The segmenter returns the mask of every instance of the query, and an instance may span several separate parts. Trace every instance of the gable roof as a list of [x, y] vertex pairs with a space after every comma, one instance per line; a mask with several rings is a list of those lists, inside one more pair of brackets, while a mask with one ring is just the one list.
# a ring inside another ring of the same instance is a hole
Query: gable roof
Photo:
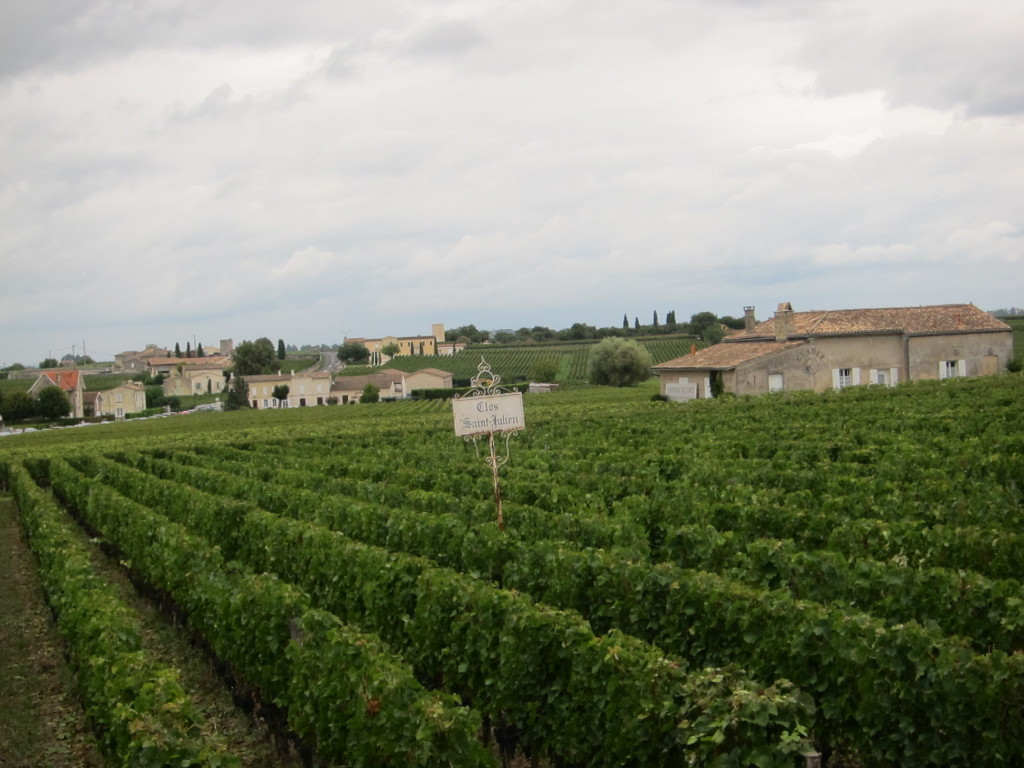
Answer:
[[805, 344], [804, 340], [793, 340], [780, 342], [774, 340], [750, 340], [738, 343], [721, 343], [704, 348], [688, 355], [653, 366], [652, 370], [656, 372], [683, 370], [730, 370], [742, 364]]
[[[875, 334], [901, 334], [916, 336], [1009, 331], [1009, 326], [971, 303], [914, 307], [793, 312], [789, 314], [790, 331], [787, 338]], [[778, 314], [772, 318], [757, 324], [754, 329], [730, 335], [724, 342], [732, 343], [763, 338], [775, 338]]]
[[362, 391], [367, 384], [371, 384], [381, 390], [390, 389], [398, 382], [390, 375], [383, 373], [374, 373], [374, 374], [350, 376], [339, 376], [334, 382], [330, 391], [339, 391], [343, 392]]
[[242, 375], [236, 377], [243, 379], [247, 385], [254, 383], [268, 383], [272, 382], [289, 383], [293, 381], [302, 379], [306, 380], [330, 378], [329, 372], [318, 372], [300, 372], [254, 375]]
[[40, 378], [37, 383], [44, 378], [48, 380], [48, 383], [56, 386], [67, 392], [72, 392], [77, 390], [83, 385], [83, 381], [78, 370], [47, 370], [40, 373]]

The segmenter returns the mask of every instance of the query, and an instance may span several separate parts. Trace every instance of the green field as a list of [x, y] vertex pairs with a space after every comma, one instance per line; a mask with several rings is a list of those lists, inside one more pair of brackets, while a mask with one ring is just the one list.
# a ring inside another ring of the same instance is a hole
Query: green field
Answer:
[[[25, 511], [26, 524], [54, 548], [63, 526], [87, 525], [127, 565], [140, 589], [170, 603], [236, 680], [279, 713], [283, 729], [326, 763], [343, 758], [375, 765], [495, 765], [498, 751], [551, 765], [795, 765], [813, 747], [833, 766], [992, 766], [1013, 764], [1024, 751], [1024, 574], [1020, 565], [1024, 539], [1024, 376], [1005, 376], [674, 404], [650, 400], [657, 387], [573, 389], [523, 397], [527, 429], [508, 441], [510, 459], [500, 472], [505, 531], [497, 527], [491, 473], [473, 445], [454, 436], [450, 403], [430, 401], [191, 415], [6, 437], [0, 441], [0, 472]], [[56, 571], [47, 582], [70, 612], [82, 579], [44, 556], [40, 562]], [[84, 699], [102, 713], [106, 688], [89, 666]], [[193, 733], [191, 721], [160, 722], [167, 732]], [[220, 748], [182, 738], [189, 755]], [[83, 654], [106, 653], [87, 633]], [[92, 716], [119, 734], [117, 717]], [[110, 738], [116, 749], [131, 749], [130, 740]]]

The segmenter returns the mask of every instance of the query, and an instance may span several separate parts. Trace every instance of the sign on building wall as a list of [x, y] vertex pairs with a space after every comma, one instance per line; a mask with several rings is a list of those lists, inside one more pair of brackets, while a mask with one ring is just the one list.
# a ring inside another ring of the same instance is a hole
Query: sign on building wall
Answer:
[[683, 382], [665, 383], [665, 394], [670, 401], [683, 402], [697, 398], [698, 394], [698, 385], [695, 383]]

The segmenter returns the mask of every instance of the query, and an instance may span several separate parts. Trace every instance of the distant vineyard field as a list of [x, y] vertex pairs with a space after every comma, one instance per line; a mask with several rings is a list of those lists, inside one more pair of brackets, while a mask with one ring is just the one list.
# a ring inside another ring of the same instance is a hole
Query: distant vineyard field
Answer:
[[[528, 381], [536, 363], [552, 361], [558, 364], [558, 381], [564, 383], [581, 383], [587, 380], [589, 354], [596, 342], [581, 342], [546, 345], [510, 346], [498, 345], [477, 345], [453, 356], [397, 356], [381, 367], [359, 366], [347, 366], [341, 375], [363, 375], [388, 368], [409, 372], [431, 367], [450, 372], [456, 380], [468, 380], [477, 373], [477, 368], [483, 356], [493, 372], [500, 376], [505, 384]], [[692, 337], [654, 337], [638, 341], [650, 353], [653, 365], [688, 354], [695, 341]]]
[[[75, 525], [112, 549], [144, 592], [170, 602], [255, 701], [273, 703], [285, 729], [322, 763], [496, 766], [499, 754], [548, 766], [795, 766], [806, 751], [821, 751], [828, 766], [1003, 766], [1024, 755], [1024, 574], [1019, 563], [1024, 544], [1024, 375], [671, 403], [651, 401], [652, 388], [577, 388], [523, 397], [527, 428], [508, 442], [510, 459], [500, 472], [506, 529], [496, 526], [491, 473], [473, 445], [454, 436], [451, 407], [436, 400], [184, 416], [7, 438], [0, 442], [0, 479], [18, 500], [40, 552], [69, 549]], [[72, 571], [62, 557], [44, 556], [47, 589], [57, 591], [61, 627], [81, 628], [93, 721], [131, 732], [102, 677], [123, 667], [103, 664], [105, 635], [88, 620], [101, 588], [78, 554]], [[195, 735], [191, 704], [188, 721], [160, 726]], [[206, 754], [218, 745], [187, 741], [192, 754]]]

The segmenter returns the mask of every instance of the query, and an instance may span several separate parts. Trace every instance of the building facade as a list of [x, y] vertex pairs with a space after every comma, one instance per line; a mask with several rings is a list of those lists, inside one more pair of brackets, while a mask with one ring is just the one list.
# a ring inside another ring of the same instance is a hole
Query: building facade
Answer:
[[[431, 335], [398, 337], [394, 336], [387, 336], [380, 338], [344, 338], [344, 344], [358, 344], [363, 346], [370, 352], [369, 365], [381, 365], [387, 362], [392, 357], [400, 355], [439, 355], [439, 345], [445, 345], [446, 354], [454, 354], [454, 348], [445, 344], [445, 330], [443, 324], [433, 324]], [[394, 355], [387, 355], [383, 350], [390, 347], [398, 350]]]
[[[249, 404], [255, 409], [302, 407], [326, 405], [331, 393], [331, 376], [326, 372], [298, 373], [248, 376], [242, 377], [246, 384]], [[283, 385], [288, 387], [287, 397], [280, 399], [274, 396], [274, 389]]]
[[745, 329], [717, 344], [656, 366], [651, 370], [659, 377], [661, 393], [674, 400], [712, 397], [717, 391], [741, 395], [800, 390], [821, 391], [868, 384], [892, 386], [905, 381], [988, 375], [1003, 372], [1014, 351], [1010, 327], [971, 304], [961, 304], [898, 308], [795, 312], [788, 302], [779, 305], [773, 318], [759, 323], [754, 319], [754, 307], [745, 307]]
[[68, 397], [71, 409], [67, 417], [74, 418], [83, 418], [85, 414], [85, 399], [84, 378], [78, 370], [48, 369], [40, 374], [28, 391], [29, 396], [35, 397], [46, 387], [55, 386], [63, 390]]

